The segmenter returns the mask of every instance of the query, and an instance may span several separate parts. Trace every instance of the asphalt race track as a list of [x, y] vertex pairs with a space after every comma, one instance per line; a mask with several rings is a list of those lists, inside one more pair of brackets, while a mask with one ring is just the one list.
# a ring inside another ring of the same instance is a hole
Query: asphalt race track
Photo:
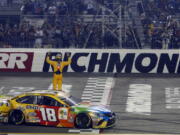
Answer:
[[[50, 127], [27, 125], [16, 126], [7, 124], [0, 124], [0, 133], [67, 133], [90, 132], [113, 133], [144, 133], [175, 134], [180, 134], [180, 78], [177, 76], [172, 76], [140, 75], [136, 74], [135, 76], [131, 75], [110, 75], [82, 74], [64, 74], [64, 86], [69, 90], [71, 94], [79, 98], [83, 98], [83, 92], [85, 91], [89, 80], [103, 81], [108, 82], [107, 79], [108, 78], [112, 79], [112, 89], [108, 91], [111, 95], [107, 100], [103, 99], [117, 115], [116, 126], [108, 129], [98, 130], [82, 130], [63, 128]], [[51, 89], [51, 84], [52, 74], [48, 73], [35, 73], [31, 74], [20, 73], [22, 74], [14, 73], [0, 73], [0, 94], [10, 94], [11, 92], [15, 92], [30, 91], [35, 89], [42, 90]], [[88, 95], [92, 96], [88, 99], [95, 102], [96, 95]]]

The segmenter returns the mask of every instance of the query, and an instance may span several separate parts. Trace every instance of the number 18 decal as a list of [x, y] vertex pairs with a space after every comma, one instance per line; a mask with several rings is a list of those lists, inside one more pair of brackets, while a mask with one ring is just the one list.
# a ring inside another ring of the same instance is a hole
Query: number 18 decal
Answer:
[[47, 121], [56, 122], [57, 121], [56, 117], [55, 110], [51, 108], [40, 108], [40, 110], [42, 117], [43, 121]]

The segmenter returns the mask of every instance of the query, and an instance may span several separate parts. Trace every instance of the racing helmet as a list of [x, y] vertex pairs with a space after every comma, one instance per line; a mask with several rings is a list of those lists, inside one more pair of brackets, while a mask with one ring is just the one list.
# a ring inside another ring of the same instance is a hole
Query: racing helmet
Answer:
[[60, 53], [58, 53], [55, 57], [56, 60], [61, 60], [62, 58], [62, 54]]

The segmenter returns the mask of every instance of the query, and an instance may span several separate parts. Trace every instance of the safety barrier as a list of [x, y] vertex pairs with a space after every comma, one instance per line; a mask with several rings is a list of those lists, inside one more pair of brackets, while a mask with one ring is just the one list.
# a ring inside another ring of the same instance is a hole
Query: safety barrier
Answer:
[[72, 63], [64, 69], [64, 72], [80, 72], [99, 73], [97, 72], [104, 73], [163, 73], [180, 74], [180, 50], [141, 50], [107, 49], [1, 49], [0, 54], [0, 72], [52, 72], [51, 66], [46, 62], [46, 58], [47, 52], [51, 52], [51, 59], [53, 60], [58, 52], [61, 52], [63, 55], [63, 60], [66, 61], [67, 59], [66, 54], [69, 53], [71, 54]]

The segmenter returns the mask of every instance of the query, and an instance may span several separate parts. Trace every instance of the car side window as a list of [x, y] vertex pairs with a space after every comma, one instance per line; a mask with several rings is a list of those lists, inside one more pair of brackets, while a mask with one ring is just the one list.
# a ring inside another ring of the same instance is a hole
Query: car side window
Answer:
[[56, 100], [50, 97], [46, 96], [40, 96], [42, 97], [38, 97], [38, 104], [41, 105], [53, 106], [64, 107], [64, 105], [60, 103]]
[[31, 104], [35, 104], [36, 98], [36, 96], [23, 96], [25, 97], [18, 98], [16, 101], [19, 103]]

